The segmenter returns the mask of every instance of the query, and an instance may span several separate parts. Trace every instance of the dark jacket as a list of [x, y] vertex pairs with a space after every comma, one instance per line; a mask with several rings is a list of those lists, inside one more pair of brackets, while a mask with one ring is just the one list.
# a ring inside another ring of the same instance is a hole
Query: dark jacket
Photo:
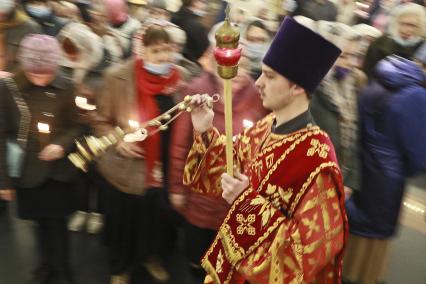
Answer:
[[[55, 181], [64, 182], [69, 182], [73, 181], [77, 173], [76, 169], [68, 160], [66, 156], [59, 160], [51, 162], [42, 161], [38, 158], [41, 148], [37, 126], [38, 121], [49, 124], [51, 132], [47, 143], [61, 145], [65, 149], [66, 155], [74, 150], [74, 140], [81, 134], [81, 128], [77, 121], [78, 119], [74, 98], [74, 88], [72, 83], [59, 73], [56, 78], [48, 87], [38, 87], [29, 83], [17, 86], [25, 99], [31, 114], [30, 129], [27, 142], [21, 177], [18, 182], [19, 188], [33, 188], [38, 186], [50, 179]], [[0, 119], [0, 150], [2, 154], [0, 156], [0, 188], [10, 188], [10, 181], [7, 176], [5, 156], [5, 141], [8, 137], [15, 140], [20, 121], [20, 116], [10, 91], [2, 81], [0, 84], [0, 104], [1, 108]]]
[[208, 38], [208, 34], [206, 30], [200, 21], [200, 18], [187, 8], [183, 7], [172, 17], [172, 22], [180, 27], [185, 31], [187, 38], [186, 44], [183, 52], [184, 56], [193, 61], [197, 61], [204, 53], [208, 48], [210, 44]]
[[413, 62], [395, 57], [391, 57], [380, 62], [376, 67], [377, 81], [372, 82], [366, 90], [361, 94], [359, 106], [359, 115], [361, 128], [362, 162], [362, 171], [363, 179], [361, 192], [357, 192], [345, 203], [349, 220], [351, 233], [368, 238], [384, 239], [393, 236], [396, 230], [402, 199], [404, 193], [406, 178], [426, 169], [426, 90], [424, 86], [426, 76], [420, 67]]
[[[359, 139], [355, 138], [350, 148], [344, 146], [342, 142], [342, 129], [341, 124], [343, 123], [344, 115], [341, 110], [330, 98], [332, 96], [344, 96], [340, 93], [334, 93], [326, 94], [332, 90], [327, 90], [327, 86], [324, 81], [331, 79], [325, 79], [312, 97], [310, 104], [310, 110], [316, 124], [328, 134], [332, 140], [343, 176], [344, 180], [344, 185], [354, 190], [360, 190], [360, 184], [361, 180], [360, 173], [359, 148]], [[360, 71], [355, 70], [353, 73], [348, 75], [338, 86], [337, 92], [345, 91], [352, 97], [346, 99], [355, 101], [352, 110], [356, 115], [358, 112], [357, 105], [358, 95], [365, 82], [365, 75]], [[346, 103], [347, 108], [350, 104]], [[354, 132], [358, 133], [357, 128]]]
[[417, 44], [411, 47], [405, 47], [400, 45], [395, 41], [388, 35], [384, 35], [372, 43], [369, 47], [366, 55], [364, 60], [363, 69], [368, 78], [372, 78], [374, 75], [374, 69], [377, 63], [383, 59], [390, 55], [396, 55], [400, 56], [404, 58], [411, 59], [416, 51], [422, 44], [423, 42], [421, 41]]

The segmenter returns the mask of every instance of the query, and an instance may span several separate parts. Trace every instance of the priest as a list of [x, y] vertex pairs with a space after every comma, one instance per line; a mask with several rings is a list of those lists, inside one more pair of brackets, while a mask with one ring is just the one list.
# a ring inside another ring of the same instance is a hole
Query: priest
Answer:
[[[316, 126], [309, 112], [309, 101], [316, 88], [337, 59], [341, 51], [318, 34], [288, 17], [283, 23], [263, 61], [262, 74], [256, 83], [264, 106], [273, 112], [234, 138], [234, 163], [236, 167], [233, 176], [226, 174], [225, 138], [212, 125], [214, 114], [208, 102], [208, 95], [197, 95], [193, 97], [192, 121], [194, 129], [194, 143], [188, 156], [184, 176], [184, 183], [202, 193], [213, 196], [221, 196], [232, 205], [214, 241], [201, 261], [207, 273], [205, 283], [242, 283], [340, 283], [343, 252], [347, 233], [347, 220], [344, 207], [344, 195], [341, 171], [338, 166], [335, 151], [328, 135]], [[214, 192], [213, 188], [221, 188], [221, 192]]]

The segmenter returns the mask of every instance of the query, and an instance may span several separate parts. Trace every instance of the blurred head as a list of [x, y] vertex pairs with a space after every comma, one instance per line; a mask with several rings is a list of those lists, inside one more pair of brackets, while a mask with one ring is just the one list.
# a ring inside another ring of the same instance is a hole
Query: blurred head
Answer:
[[29, 81], [38, 86], [46, 86], [54, 79], [61, 59], [61, 54], [58, 41], [54, 37], [38, 34], [30, 34], [23, 39], [18, 50], [18, 60], [21, 66], [21, 67]]
[[149, 72], [156, 75], [165, 75], [169, 74], [173, 66], [174, 61], [173, 54], [173, 48], [172, 41], [168, 33], [164, 27], [157, 25], [150, 25], [146, 30], [143, 36], [142, 42], [144, 47], [143, 55], [144, 63], [144, 68]]
[[334, 44], [341, 49], [342, 52], [333, 67], [336, 79], [343, 79], [348, 74], [355, 68], [359, 65], [359, 54], [360, 44], [362, 37], [352, 28], [344, 24], [335, 22], [319, 21], [317, 24], [317, 32], [321, 35], [326, 39]]
[[243, 44], [248, 57], [254, 61], [259, 62], [259, 68], [261, 68], [260, 63], [267, 51], [270, 43], [270, 39], [268, 31], [263, 23], [259, 20], [254, 20], [256, 21], [251, 22], [247, 27]]
[[0, 22], [7, 22], [10, 18], [13, 13], [14, 13], [16, 5], [15, 2], [15, 0], [1, 0], [0, 3]]
[[126, 1], [122, 0], [105, 0], [106, 11], [108, 19], [108, 20], [113, 26], [116, 25], [120, 25], [126, 22], [128, 18], [128, 6]]
[[182, 29], [177, 26], [171, 24], [166, 27], [166, 29], [171, 39], [171, 43], [173, 52], [173, 56], [175, 60], [176, 63], [183, 59], [183, 54], [182, 56], [183, 49], [186, 43], [187, 37], [186, 39], [186, 34]]
[[166, 1], [164, 0], [152, 0], [149, 4], [149, 17], [153, 18], [154, 19], [169, 21], [171, 16], [170, 17], [170, 13], [167, 9]]
[[208, 6], [206, 1], [202, 0], [182, 0], [182, 8], [186, 8], [190, 9], [193, 13], [199, 16], [203, 16], [206, 14], [207, 6]]
[[424, 7], [417, 4], [412, 3], [408, 3], [396, 7], [391, 20], [389, 27], [389, 33], [393, 39], [403, 46], [411, 46], [417, 44], [420, 39], [425, 36], [426, 32], [426, 12]]
[[28, 0], [30, 1], [25, 1], [24, 6], [25, 9], [29, 16], [36, 19], [42, 19], [47, 17], [51, 17], [53, 9], [51, 5], [50, 1], [36, 0]]

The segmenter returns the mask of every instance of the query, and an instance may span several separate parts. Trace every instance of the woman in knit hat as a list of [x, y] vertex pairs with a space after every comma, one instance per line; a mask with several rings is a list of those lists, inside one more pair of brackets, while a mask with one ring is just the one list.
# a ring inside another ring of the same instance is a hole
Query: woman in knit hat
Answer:
[[[32, 220], [38, 225], [35, 230], [36, 245], [40, 254], [30, 283], [72, 283], [69, 264], [69, 240], [66, 228], [66, 218], [73, 210], [73, 196], [72, 185], [77, 173], [75, 169], [65, 156], [73, 149], [74, 141], [80, 134], [73, 94], [74, 90], [73, 85], [62, 73], [59, 67], [61, 53], [57, 40], [49, 36], [37, 34], [31, 34], [24, 38], [20, 45], [18, 56], [19, 62], [27, 83], [17, 84], [11, 78], [0, 80], [0, 115], [0, 134], [0, 145], [5, 145], [6, 140], [11, 141], [7, 144], [13, 144], [23, 152], [19, 170], [12, 173], [10, 167], [8, 175], [3, 168], [0, 172], [0, 180], [5, 181], [17, 190], [18, 216], [23, 219]], [[4, 157], [7, 155], [3, 151], [0, 155], [0, 164], [5, 165]], [[0, 150], [5, 151], [3, 146]]]

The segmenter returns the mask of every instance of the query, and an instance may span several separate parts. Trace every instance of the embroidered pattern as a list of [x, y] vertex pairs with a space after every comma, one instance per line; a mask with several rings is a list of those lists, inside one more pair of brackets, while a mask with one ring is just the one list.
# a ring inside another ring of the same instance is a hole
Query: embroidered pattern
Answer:
[[324, 159], [328, 157], [328, 154], [330, 150], [330, 147], [326, 144], [324, 144], [320, 143], [320, 141], [316, 139], [312, 139], [310, 144], [311, 144], [312, 148], [308, 149], [307, 156], [313, 156], [316, 154], [317, 154], [322, 158]]
[[248, 233], [246, 234], [253, 236], [256, 234], [256, 230], [252, 225], [255, 221], [256, 220], [256, 216], [253, 214], [249, 214], [246, 220], [242, 214], [237, 214], [236, 219], [239, 224], [240, 224], [237, 228], [237, 234], [242, 235], [246, 232]]
[[221, 250], [220, 250], [218, 255], [216, 263], [216, 267], [215, 268], [217, 273], [222, 273], [223, 269], [222, 271], [222, 266], [224, 262], [224, 260], [223, 255]]

